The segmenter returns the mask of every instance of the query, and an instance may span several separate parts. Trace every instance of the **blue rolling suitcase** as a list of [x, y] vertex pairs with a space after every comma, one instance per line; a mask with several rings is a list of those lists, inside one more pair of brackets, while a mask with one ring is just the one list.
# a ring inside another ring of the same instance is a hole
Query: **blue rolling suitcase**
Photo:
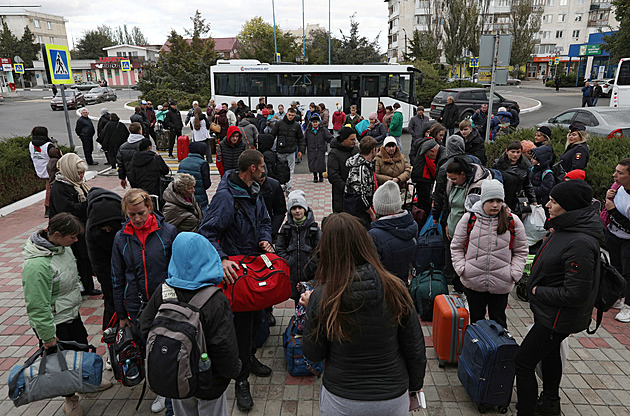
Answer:
[[509, 333], [493, 320], [481, 320], [468, 326], [465, 332], [463, 349], [459, 358], [458, 377], [464, 387], [477, 406], [479, 411], [483, 414], [490, 407], [498, 407], [501, 413], [506, 413], [510, 403], [515, 375], [515, 365], [514, 360], [518, 347], [517, 343]]

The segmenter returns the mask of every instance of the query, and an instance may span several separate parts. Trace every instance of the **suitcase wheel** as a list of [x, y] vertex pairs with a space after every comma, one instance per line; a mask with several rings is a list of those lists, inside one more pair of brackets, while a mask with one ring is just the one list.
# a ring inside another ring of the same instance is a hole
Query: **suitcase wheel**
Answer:
[[444, 368], [445, 366], [445, 361], [444, 361], [440, 359], [438, 359], [438, 367], [440, 368]]
[[486, 413], [487, 413], [488, 409], [486, 406], [482, 404], [478, 404], [477, 407], [478, 412], [483, 414]]
[[499, 407], [499, 412], [502, 414], [506, 414], [508, 410], [508, 407]]

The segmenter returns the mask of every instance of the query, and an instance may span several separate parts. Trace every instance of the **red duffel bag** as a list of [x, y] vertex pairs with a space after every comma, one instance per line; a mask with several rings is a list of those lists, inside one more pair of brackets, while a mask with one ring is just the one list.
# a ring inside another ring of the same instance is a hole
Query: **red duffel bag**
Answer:
[[235, 262], [240, 266], [237, 272], [238, 277], [233, 284], [227, 284], [223, 282], [219, 285], [230, 302], [232, 310], [236, 312], [259, 311], [285, 301], [291, 296], [290, 269], [285, 259], [273, 254], [269, 253], [258, 256], [232, 256], [228, 259]]

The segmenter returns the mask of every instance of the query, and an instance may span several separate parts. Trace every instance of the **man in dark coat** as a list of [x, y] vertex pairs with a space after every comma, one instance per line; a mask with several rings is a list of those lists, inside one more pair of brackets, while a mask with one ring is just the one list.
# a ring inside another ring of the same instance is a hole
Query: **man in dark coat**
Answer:
[[[503, 177], [504, 195], [504, 202], [513, 212], [521, 217], [532, 211], [526, 205], [537, 204], [536, 194], [529, 178], [531, 168], [531, 164], [527, 158], [522, 155], [522, 148], [519, 141], [514, 141], [509, 143], [506, 150], [494, 163], [493, 168], [501, 171]], [[518, 197], [522, 195], [527, 198], [527, 204], [522, 204]]]
[[319, 114], [316, 113], [311, 116], [309, 125], [307, 127], [304, 133], [307, 149], [308, 164], [309, 170], [313, 175], [313, 182], [323, 182], [323, 174], [326, 170], [326, 154], [327, 144], [334, 138], [328, 129], [320, 125], [321, 121]]
[[82, 143], [85, 157], [85, 160], [88, 165], [98, 165], [98, 162], [94, 161], [92, 157], [93, 145], [93, 137], [95, 133], [95, 129], [93, 123], [89, 118], [89, 112], [85, 107], [81, 111], [81, 117], [78, 118], [75, 129], [76, 134], [78, 135]]
[[286, 200], [280, 184], [276, 179], [267, 176], [267, 169], [260, 179], [259, 183], [261, 186], [261, 190], [271, 222], [271, 230], [272, 242], [275, 243], [277, 238], [278, 233], [282, 225], [287, 212]]
[[479, 133], [476, 128], [473, 128], [470, 120], [464, 120], [459, 123], [459, 130], [458, 135], [464, 138], [465, 144], [465, 154], [476, 156], [485, 166], [487, 159], [485, 149], [485, 140]]
[[132, 158], [139, 149], [140, 142], [144, 139], [142, 132], [142, 128], [140, 123], [130, 123], [129, 130], [130, 134], [127, 138], [126, 142], [121, 145], [116, 156], [116, 161], [118, 168], [118, 175], [122, 188], [125, 189], [127, 185], [127, 178], [129, 178], [132, 167]]
[[418, 106], [416, 110], [416, 114], [409, 121], [408, 126], [408, 130], [411, 135], [412, 139], [412, 143], [415, 141], [424, 137], [427, 130], [431, 127], [434, 122], [424, 115], [424, 106]]
[[359, 149], [355, 146], [356, 138], [356, 130], [350, 127], [344, 127], [340, 130], [339, 137], [331, 142], [331, 149], [328, 156], [328, 180], [332, 186], [332, 207], [334, 213], [344, 212], [344, 191], [350, 168], [346, 166], [346, 161], [352, 156], [358, 153]]
[[98, 121], [97, 128], [97, 137], [96, 141], [102, 145], [102, 133], [106, 125], [110, 120], [110, 114], [107, 109], [108, 108], [102, 108], [101, 111], [101, 116]]
[[153, 151], [150, 139], [145, 138], [139, 142], [138, 152], [133, 155], [131, 163], [131, 171], [129, 174], [129, 180], [131, 188], [140, 188], [145, 190], [151, 195], [157, 195], [161, 197], [160, 180], [160, 176], [164, 176], [170, 173], [170, 170], [160, 155]]
[[116, 157], [119, 149], [122, 144], [125, 143], [129, 135], [129, 131], [124, 123], [120, 122], [118, 115], [115, 113], [111, 113], [109, 122], [105, 126], [101, 134], [102, 141], [101, 144], [106, 154], [106, 156], [113, 170], [115, 170], [117, 166], [116, 161]]
[[480, 108], [476, 110], [474, 114], [472, 115], [471, 119], [478, 131], [481, 137], [485, 140], [487, 126], [488, 110], [488, 104], [482, 104]]
[[[224, 281], [232, 284], [237, 277], [238, 264], [229, 259], [229, 256], [244, 255], [255, 255], [273, 251], [271, 233], [271, 223], [265, 203], [260, 194], [259, 180], [264, 171], [264, 156], [256, 150], [250, 149], [243, 152], [238, 159], [238, 170], [227, 171], [222, 178], [215, 195], [210, 202], [208, 210], [199, 229], [199, 233], [208, 239], [213, 245], [221, 258], [224, 274]], [[250, 410], [253, 406], [248, 379], [250, 372], [258, 376], [270, 376], [272, 371], [254, 356], [253, 339], [262, 316], [261, 311], [254, 312], [234, 312], [234, 322], [238, 344], [239, 354], [243, 367], [240, 373], [235, 379], [235, 393], [238, 408], [242, 411]]]
[[288, 164], [290, 172], [290, 178], [286, 185], [285, 192], [291, 191], [292, 186], [292, 179], [294, 174], [296, 155], [296, 150], [298, 151], [297, 158], [301, 158], [306, 149], [303, 133], [294, 109], [290, 108], [284, 118], [276, 123], [270, 134], [276, 138], [276, 150], [279, 160], [285, 160]]
[[141, 124], [143, 131], [143, 135], [148, 138], [148, 132], [149, 126], [148, 119], [146, 113], [140, 105], [136, 105], [134, 109], [135, 113], [130, 116], [130, 122], [137, 122]]
[[169, 103], [170, 107], [165, 117], [164, 123], [164, 127], [169, 130], [169, 157], [173, 158], [173, 150], [176, 139], [182, 134], [183, 123], [180, 112], [177, 108], [177, 101], [172, 101]]
[[442, 111], [442, 114], [440, 118], [440, 122], [448, 129], [449, 136], [453, 134], [455, 129], [458, 125], [459, 121], [459, 110], [458, 106], [454, 102], [453, 96], [447, 96], [447, 103]]

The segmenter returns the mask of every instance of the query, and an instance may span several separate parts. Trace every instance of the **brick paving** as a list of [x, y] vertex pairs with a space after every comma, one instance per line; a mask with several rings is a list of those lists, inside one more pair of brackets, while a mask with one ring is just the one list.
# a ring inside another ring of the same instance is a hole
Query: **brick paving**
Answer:
[[[563, 415], [630, 415], [630, 325], [620, 323], [614, 320], [616, 311], [605, 313], [603, 325], [593, 337], [582, 332], [569, 338], [570, 351], [561, 386], [561, 399]], [[9, 416], [18, 415], [40, 416], [63, 415], [61, 398], [42, 401], [18, 408], [8, 399], [7, 380], [12, 367], [25, 361], [37, 348], [37, 342], [26, 317], [21, 282], [21, 248], [30, 234], [46, 225], [41, 202], [17, 211], [0, 219], [0, 414]], [[274, 371], [272, 377], [262, 379], [251, 375], [250, 382], [255, 404], [249, 415], [289, 415], [310, 416], [319, 414], [319, 396], [321, 381], [311, 377], [295, 378], [287, 374], [280, 334], [288, 323], [293, 312], [291, 302], [286, 302], [273, 309], [279, 325], [271, 328], [271, 335], [258, 354], [262, 362], [271, 366]], [[458, 380], [456, 367], [452, 365], [440, 370], [432, 344], [430, 323], [423, 323], [428, 361], [424, 390], [426, 395], [429, 415], [477, 415], [477, 410]], [[113, 388], [98, 394], [83, 395], [81, 404], [87, 415], [133, 415], [142, 387], [129, 388], [116, 384]], [[327, 182], [314, 184], [310, 174], [296, 175], [294, 187], [305, 191], [318, 222], [331, 211], [330, 186]], [[101, 333], [102, 301], [100, 297], [85, 298], [80, 312], [92, 341], [102, 355], [105, 347], [100, 343]], [[513, 293], [509, 299], [507, 315], [511, 332], [520, 343], [533, 319], [527, 303], [519, 301]], [[98, 176], [89, 182], [90, 187], [100, 186], [122, 194], [124, 192], [115, 176]], [[150, 407], [155, 395], [148, 391], [137, 415], [151, 415]], [[230, 415], [242, 415], [235, 405], [234, 390], [231, 385], [227, 391]], [[514, 399], [506, 414], [516, 414]], [[215, 181], [208, 194], [213, 195], [217, 185]], [[104, 377], [112, 377], [112, 372], [105, 372]]]

